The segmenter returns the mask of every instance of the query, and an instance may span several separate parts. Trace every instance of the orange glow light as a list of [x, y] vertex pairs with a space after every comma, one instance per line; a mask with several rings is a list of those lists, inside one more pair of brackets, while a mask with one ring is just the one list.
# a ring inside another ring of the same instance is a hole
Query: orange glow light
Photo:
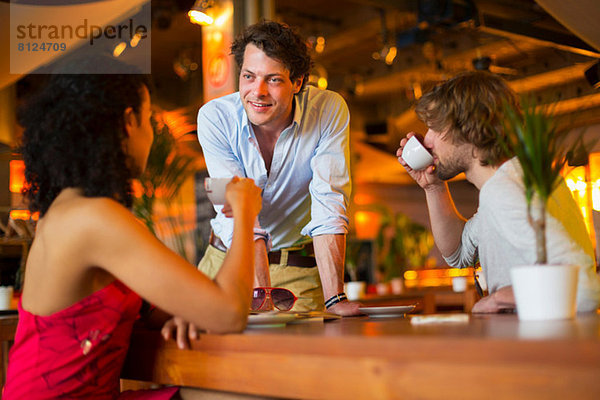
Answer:
[[427, 269], [415, 270], [408, 270], [404, 272], [405, 285], [407, 288], [428, 287], [433, 287], [448, 286], [452, 284], [452, 278], [460, 276], [466, 277], [469, 283], [473, 285], [473, 269], [470, 267], [462, 269], [446, 268]]
[[21, 193], [23, 187], [25, 182], [25, 166], [23, 160], [11, 160], [9, 165], [10, 173], [10, 178], [9, 188], [10, 192], [15, 193]]
[[381, 214], [371, 211], [357, 211], [355, 214], [355, 226], [356, 234], [357, 238], [364, 239], [374, 239], [377, 235], [380, 226], [381, 220]]
[[29, 210], [23, 209], [15, 209], [10, 211], [9, 215], [11, 219], [16, 220], [29, 220], [38, 221], [39, 219], [39, 212], [36, 212], [32, 214]]
[[373, 202], [373, 197], [368, 194], [364, 193], [356, 193], [353, 200], [356, 205], [364, 205], [369, 204]]
[[10, 218], [14, 220], [29, 220], [31, 216], [31, 215], [30, 211], [26, 210], [22, 210], [16, 209], [10, 211]]
[[196, 10], [192, 10], [188, 12], [188, 16], [191, 22], [198, 25], [211, 25], [214, 21], [214, 19], [210, 16], [200, 11]]

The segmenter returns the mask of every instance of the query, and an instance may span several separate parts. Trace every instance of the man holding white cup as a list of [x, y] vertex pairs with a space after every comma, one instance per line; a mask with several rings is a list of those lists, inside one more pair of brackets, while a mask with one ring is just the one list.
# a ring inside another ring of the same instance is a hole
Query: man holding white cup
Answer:
[[[281, 286], [291, 290], [298, 298], [294, 310], [322, 310], [325, 306], [329, 312], [344, 315], [360, 314], [357, 303], [347, 302], [343, 289], [345, 238], [348, 228], [346, 210], [351, 188], [349, 172], [349, 113], [343, 98], [334, 92], [305, 86], [311, 63], [306, 43], [286, 25], [267, 20], [248, 27], [234, 42], [231, 49], [240, 68], [239, 92], [210, 101], [201, 108], [198, 114], [198, 136], [211, 178], [227, 178], [236, 175], [252, 178], [263, 191], [263, 204], [255, 228], [255, 287]], [[212, 277], [218, 270], [231, 239], [232, 230], [231, 221], [224, 218], [222, 206], [216, 205], [217, 217], [211, 221], [213, 234], [207, 251], [198, 268]]]
[[[479, 261], [490, 293], [474, 305], [472, 312], [499, 312], [504, 309], [515, 309], [515, 300], [511, 284], [510, 271], [512, 267], [535, 263], [535, 236], [527, 218], [527, 207], [521, 167], [517, 159], [507, 157], [497, 135], [504, 134], [501, 124], [503, 102], [517, 107], [516, 96], [501, 78], [487, 72], [477, 71], [462, 74], [436, 87], [417, 101], [416, 112], [429, 128], [422, 144], [433, 154], [433, 163], [421, 169], [413, 169], [411, 155], [407, 152], [409, 160], [404, 159], [407, 143], [415, 138], [414, 132], [401, 140], [397, 154], [399, 161], [425, 192], [435, 242], [448, 264], [460, 268], [470, 266]], [[577, 311], [594, 311], [600, 302], [600, 282], [595, 270], [594, 251], [581, 215], [566, 185], [562, 182], [552, 194], [548, 203], [546, 232], [547, 238], [548, 260], [549, 264], [574, 264], [580, 266], [577, 300]], [[468, 222], [456, 210], [446, 181], [463, 172], [468, 180], [480, 190], [478, 212]]]

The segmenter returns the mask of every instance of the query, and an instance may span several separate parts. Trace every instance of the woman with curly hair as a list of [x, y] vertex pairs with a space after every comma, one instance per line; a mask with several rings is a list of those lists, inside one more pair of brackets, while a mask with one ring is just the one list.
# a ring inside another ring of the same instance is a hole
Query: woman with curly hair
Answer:
[[[179, 395], [176, 388], [119, 393], [119, 377], [129, 343], [132, 327], [144, 299], [166, 313], [159, 323], [165, 322], [169, 314], [191, 322], [198, 328], [218, 332], [231, 332], [244, 330], [250, 306], [253, 274], [253, 225], [261, 206], [260, 189], [249, 179], [234, 178], [227, 188], [226, 196], [235, 227], [234, 241], [222, 270], [213, 281], [161, 243], [129, 211], [132, 201], [131, 180], [144, 169], [153, 139], [150, 99], [147, 82], [142, 75], [130, 74], [106, 75], [54, 75], [43, 91], [27, 104], [19, 118], [24, 129], [22, 151], [26, 167], [26, 196], [31, 210], [41, 212], [36, 233], [26, 265], [23, 293], [19, 305], [19, 322], [14, 345], [10, 353], [4, 399], [35, 399], [74, 398], [97, 399], [136, 398], [169, 399]], [[186, 339], [178, 332], [180, 345]]]

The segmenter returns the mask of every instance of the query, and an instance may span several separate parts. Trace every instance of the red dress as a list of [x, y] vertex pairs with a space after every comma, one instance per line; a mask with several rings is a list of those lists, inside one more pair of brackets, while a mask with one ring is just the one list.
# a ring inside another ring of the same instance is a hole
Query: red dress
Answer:
[[99, 400], [110, 399], [170, 399], [178, 390], [177, 386], [154, 390], [146, 390], [120, 393], [120, 374], [128, 348], [133, 324], [137, 318], [141, 303], [140, 297], [119, 281], [115, 281], [68, 308], [47, 316], [36, 316], [23, 309], [19, 302], [19, 320], [14, 343], [9, 354], [6, 384], [2, 398], [6, 400], [79, 399]]

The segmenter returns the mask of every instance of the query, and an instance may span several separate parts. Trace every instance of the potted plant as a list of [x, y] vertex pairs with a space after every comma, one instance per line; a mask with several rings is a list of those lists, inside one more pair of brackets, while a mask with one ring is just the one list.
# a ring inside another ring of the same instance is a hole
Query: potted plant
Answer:
[[[375, 255], [372, 261], [376, 269], [374, 278], [377, 283], [377, 294], [387, 294], [391, 288], [393, 293], [397, 294], [403, 291], [403, 274], [407, 268], [420, 268], [426, 265], [430, 252], [434, 245], [433, 235], [426, 227], [413, 221], [406, 215], [399, 212], [394, 214], [389, 208], [381, 204], [371, 204], [361, 207], [361, 211], [367, 211], [378, 214], [378, 228], [373, 240]], [[365, 253], [362, 248], [363, 243], [354, 241], [348, 241], [346, 252], [346, 271], [350, 281], [358, 281], [360, 277], [358, 271], [363, 269], [359, 267], [364, 264]], [[366, 260], [368, 264], [372, 260]]]
[[393, 214], [386, 208], [382, 221], [382, 225], [377, 237], [377, 242], [379, 253], [378, 266], [381, 273], [381, 279], [383, 283], [392, 282], [392, 292], [397, 293], [402, 292], [403, 284], [403, 274], [407, 268], [421, 268], [426, 265], [429, 254], [434, 244], [433, 235], [426, 227], [413, 221], [406, 215], [400, 212]]
[[[182, 212], [175, 207], [181, 189], [184, 183], [196, 170], [194, 163], [194, 157], [181, 152], [177, 146], [177, 142], [171, 133], [167, 124], [159, 119], [153, 118], [152, 123], [154, 134], [154, 139], [148, 159], [146, 169], [138, 179], [138, 188], [133, 205], [133, 212], [148, 228], [151, 232], [164, 241], [172, 241], [171, 245], [177, 253], [192, 262], [194, 257], [186, 255], [184, 224], [182, 218]], [[160, 204], [160, 213], [165, 214], [162, 219], [168, 226], [160, 228], [162, 224], [158, 223], [157, 209]]]
[[561, 171], [576, 152], [583, 148], [582, 135], [571, 146], [565, 142], [566, 132], [559, 130], [550, 108], [538, 106], [534, 101], [524, 100], [521, 112], [505, 104], [503, 125], [506, 135], [503, 144], [509, 155], [514, 154], [522, 167], [524, 188], [527, 205], [527, 218], [534, 231], [536, 259], [535, 265], [511, 268], [512, 285], [520, 320], [560, 319], [573, 318], [575, 314], [578, 272], [580, 266], [566, 265], [547, 265], [548, 257], [546, 241], [546, 221], [548, 200], [561, 182]]
[[[577, 146], [583, 146], [579, 138], [572, 147], [565, 144], [566, 132], [559, 131], [550, 108], [546, 107], [540, 107], [532, 100], [523, 100], [521, 113], [505, 103], [504, 109], [505, 119], [503, 125], [506, 135], [503, 144], [508, 154], [515, 154], [522, 168], [528, 219], [535, 233], [536, 243], [536, 264], [545, 264], [547, 260], [546, 238], [545, 234], [546, 220], [546, 208], [549, 197], [557, 187], [562, 178], [560, 173], [574, 153]], [[537, 207], [539, 211], [535, 217], [532, 207]]]

